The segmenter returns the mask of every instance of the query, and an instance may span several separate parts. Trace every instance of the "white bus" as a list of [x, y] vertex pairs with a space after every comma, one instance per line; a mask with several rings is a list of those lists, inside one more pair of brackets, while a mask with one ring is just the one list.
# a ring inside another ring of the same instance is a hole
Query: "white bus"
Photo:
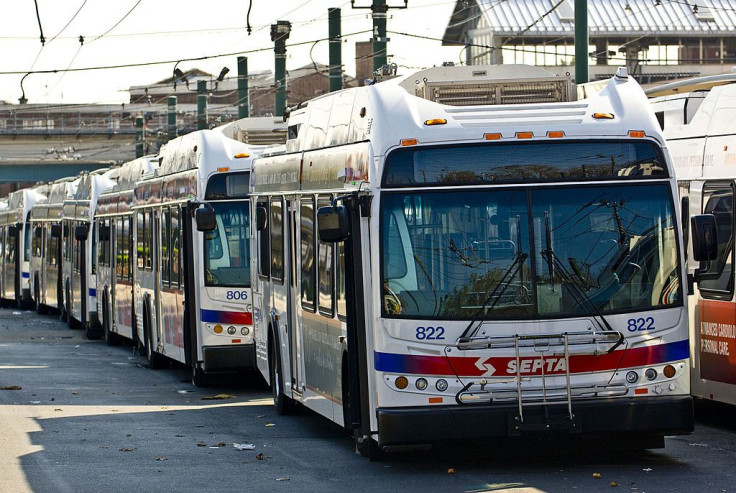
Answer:
[[30, 212], [35, 203], [44, 198], [48, 188], [46, 183], [35, 187], [27, 188], [11, 192], [7, 197], [7, 208], [0, 210], [0, 243], [2, 250], [0, 254], [0, 299], [12, 302], [16, 306], [25, 308], [32, 305], [32, 300], [29, 281], [30, 275], [31, 241]]
[[657, 87], [647, 91], [668, 143], [673, 159], [681, 197], [685, 242], [689, 239], [688, 217], [707, 213], [715, 218], [718, 249], [718, 257], [711, 263], [699, 261], [691, 248], [688, 257], [688, 270], [691, 276], [699, 272], [701, 278], [689, 298], [690, 311], [692, 369], [691, 391], [693, 396], [736, 405], [736, 294], [734, 288], [734, 197], [736, 193], [736, 141], [736, 74], [725, 74], [691, 79]]
[[137, 182], [132, 207], [134, 226], [132, 230], [135, 256], [133, 271], [137, 338], [142, 343], [151, 367], [160, 367], [168, 358], [191, 366], [195, 385], [205, 385], [218, 373], [238, 372], [256, 368], [252, 330], [248, 186], [252, 157], [264, 147], [248, 145], [229, 138], [216, 131], [207, 130], [194, 132], [172, 140], [162, 147], [158, 155], [160, 166]]
[[[665, 435], [691, 433], [694, 419], [690, 390], [685, 278], [674, 175], [659, 127], [640, 87], [622, 68], [599, 95], [580, 101], [539, 104], [452, 106], [420, 98], [416, 95], [449, 101], [482, 96], [485, 75], [503, 70], [497, 67], [473, 67], [471, 81], [436, 80], [433, 69], [402, 78], [322, 96], [290, 110], [288, 142], [255, 160], [251, 180], [251, 199], [257, 225], [253, 237], [253, 303], [258, 368], [271, 385], [277, 411], [288, 412], [297, 402], [342, 425], [354, 435], [359, 451], [372, 456], [394, 446], [536, 434], [593, 435], [633, 447], [662, 447]], [[555, 81], [511, 80], [489, 92], [504, 101], [550, 90]]]
[[158, 167], [160, 161], [154, 156], [145, 156], [126, 163], [118, 168], [115, 174], [115, 184], [100, 194], [95, 212], [95, 225], [98, 239], [95, 260], [97, 295], [97, 308], [104, 337], [109, 345], [115, 345], [125, 339], [137, 344], [137, 339], [133, 296], [135, 283], [133, 266], [134, 258], [133, 240], [134, 224], [133, 209], [135, 184], [145, 175], [150, 173]]
[[96, 266], [93, 260], [96, 250], [97, 234], [93, 231], [93, 222], [98, 200], [101, 193], [115, 184], [114, 178], [118, 170], [114, 168], [81, 173], [73, 196], [69, 197], [64, 201], [62, 215], [62, 230], [64, 237], [62, 241], [62, 272], [64, 303], [62, 317], [66, 319], [70, 327], [83, 327], [88, 338], [97, 338], [102, 334], [97, 310], [96, 289]]
[[34, 204], [31, 213], [30, 219], [32, 231], [30, 269], [30, 288], [38, 313], [45, 314], [51, 309], [60, 311], [63, 306], [62, 253], [62, 212], [64, 201], [74, 194], [78, 181], [75, 177], [68, 177], [56, 181], [48, 185], [48, 195]]

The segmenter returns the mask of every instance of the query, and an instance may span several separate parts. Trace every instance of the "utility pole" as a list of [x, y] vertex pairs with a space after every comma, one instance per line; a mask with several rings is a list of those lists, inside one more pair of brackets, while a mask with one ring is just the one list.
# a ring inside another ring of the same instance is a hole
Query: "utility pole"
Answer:
[[197, 84], [197, 93], [198, 91], [197, 100], [197, 126], [198, 130], [207, 129], [207, 101], [206, 86], [207, 82], [204, 80], [200, 80]]
[[135, 131], [136, 153], [136, 158], [142, 157], [144, 154], [144, 121], [143, 116], [140, 115], [135, 117]]
[[276, 24], [271, 24], [271, 39], [274, 43], [275, 63], [275, 76], [274, 83], [275, 87], [274, 112], [274, 116], [283, 116], [286, 105], [286, 41], [289, 37], [291, 29], [291, 25], [289, 21], [283, 21], [279, 20]]
[[588, 82], [589, 76], [589, 54], [588, 11], [587, 0], [575, 0], [575, 12], [574, 16], [575, 28], [575, 83], [580, 84]]
[[167, 99], [168, 107], [168, 111], [167, 115], [168, 119], [168, 140], [171, 140], [177, 137], [177, 129], [176, 124], [177, 118], [177, 96], [169, 96]]
[[372, 0], [371, 6], [355, 6], [355, 0], [351, 0], [351, 7], [355, 9], [361, 9], [370, 8], [372, 12], [373, 26], [373, 37], [371, 40], [373, 44], [373, 68], [374, 72], [380, 69], [387, 64], [387, 42], [389, 41], [386, 30], [387, 22], [387, 13], [389, 9], [404, 9], [408, 7], [408, 0], [404, 0], [404, 6], [388, 6], [385, 0]]
[[238, 77], [237, 91], [238, 103], [238, 118], [245, 118], [249, 117], [249, 103], [248, 80], [248, 72], [247, 57], [237, 57]]
[[339, 8], [328, 8], [329, 30], [329, 91], [332, 92], [342, 89], [342, 74], [341, 45], [342, 41], [341, 36], [341, 12]]

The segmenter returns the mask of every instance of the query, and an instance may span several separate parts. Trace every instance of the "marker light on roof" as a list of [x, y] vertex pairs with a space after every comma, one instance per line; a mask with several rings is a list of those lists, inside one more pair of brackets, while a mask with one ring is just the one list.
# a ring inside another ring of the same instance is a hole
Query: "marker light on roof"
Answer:
[[401, 146], [413, 146], [418, 144], [418, 140], [416, 139], [402, 139], [401, 142]]
[[561, 138], [565, 136], [564, 131], [548, 131], [547, 136], [549, 138]]
[[484, 139], [487, 140], [501, 140], [502, 138], [502, 134], [500, 133], [488, 133], [484, 134]]
[[637, 138], [642, 138], [645, 136], [645, 132], [644, 131], [630, 130], [628, 133], [630, 137]]
[[217, 170], [219, 172], [227, 172], [231, 169], [228, 167], [218, 167]]
[[239, 153], [235, 155], [234, 158], [238, 159], [242, 158], [246, 158], [250, 156], [249, 155], [248, 153]]
[[611, 113], [595, 113], [591, 116], [595, 119], [614, 119], [614, 115]]
[[533, 132], [517, 132], [516, 134], [516, 138], [521, 139], [528, 139], [533, 138]]
[[425, 121], [423, 125], [430, 126], [439, 125], [443, 125], [447, 123], [447, 119], [437, 118], [435, 119], [430, 119]]

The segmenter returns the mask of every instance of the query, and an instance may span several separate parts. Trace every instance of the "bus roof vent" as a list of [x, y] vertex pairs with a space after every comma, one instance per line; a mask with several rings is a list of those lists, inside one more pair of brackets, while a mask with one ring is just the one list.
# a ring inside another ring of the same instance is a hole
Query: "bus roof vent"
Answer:
[[401, 83], [402, 87], [419, 97], [442, 104], [454, 106], [489, 105], [536, 103], [563, 102], [575, 101], [577, 95], [570, 76], [557, 76], [540, 68], [520, 65], [491, 66], [480, 69], [476, 67], [437, 67], [414, 74]]

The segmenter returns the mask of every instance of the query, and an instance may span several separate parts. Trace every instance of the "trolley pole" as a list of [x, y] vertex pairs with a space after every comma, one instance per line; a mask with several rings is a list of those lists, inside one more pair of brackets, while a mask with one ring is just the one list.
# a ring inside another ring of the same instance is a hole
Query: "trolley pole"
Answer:
[[140, 115], [135, 117], [135, 131], [136, 153], [136, 158], [142, 157], [144, 154], [144, 132], [143, 123], [144, 121], [143, 116]]
[[271, 24], [271, 39], [274, 43], [275, 61], [275, 78], [274, 83], [275, 87], [274, 112], [274, 116], [283, 116], [286, 105], [286, 41], [289, 37], [291, 29], [291, 25], [289, 21], [283, 21], [279, 20], [276, 24]]
[[177, 137], [177, 130], [176, 126], [177, 114], [177, 96], [169, 96], [167, 99], [168, 107], [168, 111], [167, 115], [168, 121], [168, 140], [171, 140]]
[[197, 84], [197, 93], [198, 91], [197, 100], [197, 126], [198, 130], [207, 129], [207, 105], [206, 82], [205, 80], [200, 80]]
[[404, 6], [388, 6], [385, 0], [373, 0], [370, 7], [355, 6], [355, 0], [351, 0], [351, 7], [355, 9], [358, 8], [370, 8], [372, 12], [373, 26], [373, 38], [371, 39], [373, 47], [373, 71], [377, 71], [387, 64], [387, 43], [389, 39], [387, 36], [387, 13], [389, 9], [405, 9], [408, 5], [408, 0], [404, 0]]
[[342, 89], [342, 72], [341, 49], [341, 12], [339, 8], [328, 8], [329, 30], [329, 91], [332, 92]]
[[237, 91], [238, 103], [238, 118], [245, 118], [249, 117], [249, 102], [248, 79], [248, 70], [247, 57], [237, 57], [238, 77]]
[[589, 54], [588, 11], [587, 0], [575, 0], [574, 8], [575, 8], [574, 20], [575, 24], [575, 83], [580, 84], [588, 82], [589, 76]]

